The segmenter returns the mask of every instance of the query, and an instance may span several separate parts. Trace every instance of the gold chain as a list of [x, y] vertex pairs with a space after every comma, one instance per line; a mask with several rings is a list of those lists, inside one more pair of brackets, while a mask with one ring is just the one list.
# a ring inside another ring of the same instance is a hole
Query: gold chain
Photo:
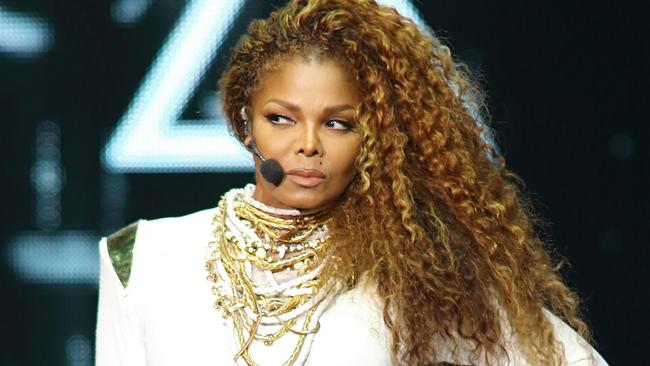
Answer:
[[[257, 237], [244, 236], [245, 243], [240, 242], [226, 224], [227, 216], [227, 203], [225, 197], [219, 202], [219, 207], [213, 219], [213, 235], [206, 265], [209, 280], [214, 283], [213, 292], [216, 296], [215, 307], [220, 310], [224, 318], [231, 318], [241, 347], [233, 359], [241, 358], [249, 365], [256, 365], [248, 352], [253, 341], [260, 341], [269, 346], [285, 334], [292, 333], [298, 335], [298, 341], [293, 351], [284, 365], [292, 365], [296, 360], [308, 336], [318, 331], [319, 323], [311, 330], [309, 326], [319, 303], [310, 304], [306, 311], [286, 320], [280, 319], [284, 315], [295, 310], [314, 298], [314, 294], [324, 290], [323, 284], [318, 276], [302, 282], [295, 288], [311, 290], [304, 293], [293, 295], [278, 294], [274, 295], [257, 294], [247, 270], [252, 265], [263, 271], [269, 271], [273, 274], [288, 270], [294, 270], [298, 276], [317, 270], [322, 260], [327, 241], [324, 237], [326, 232], [325, 225], [328, 220], [327, 212], [320, 212], [306, 216], [294, 217], [280, 217], [265, 212], [245, 202], [240, 194], [233, 201], [233, 208], [239, 223], [254, 230]], [[281, 327], [275, 332], [268, 334], [257, 334], [263, 317], [275, 318]], [[221, 285], [227, 279], [233, 293], [226, 292]], [[285, 257], [282, 246], [290, 245], [289, 256]], [[304, 319], [300, 330], [294, 328], [304, 313]], [[255, 320], [249, 320], [246, 309], [253, 312]], [[218, 268], [222, 268], [228, 278], [221, 278]]]
[[306, 215], [294, 216], [283, 216], [271, 214], [241, 200], [235, 203], [234, 209], [238, 216], [242, 219], [252, 223], [259, 237], [276, 242], [293, 243], [299, 243], [304, 241], [308, 238], [329, 219], [329, 213], [325, 210]]

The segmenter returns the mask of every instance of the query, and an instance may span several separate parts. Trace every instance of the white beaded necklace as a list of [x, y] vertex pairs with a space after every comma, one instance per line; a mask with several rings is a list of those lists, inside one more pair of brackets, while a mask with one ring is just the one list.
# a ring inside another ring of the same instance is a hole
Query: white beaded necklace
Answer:
[[[270, 207], [253, 199], [254, 185], [248, 185], [243, 189], [233, 189], [224, 195], [213, 221], [213, 238], [209, 243], [206, 264], [210, 279], [213, 283], [213, 292], [218, 296], [214, 306], [222, 312], [224, 323], [233, 334], [231, 345], [237, 365], [258, 365], [254, 360], [263, 354], [266, 365], [270, 361], [284, 365], [302, 365], [307, 359], [313, 338], [318, 329], [320, 316], [343, 286], [337, 281], [332, 280], [314, 287], [325, 264], [323, 259], [313, 268], [286, 270], [279, 272], [261, 269], [254, 262], [265, 259], [271, 262], [259, 249], [251, 254], [252, 243], [272, 244], [259, 237], [252, 225], [238, 216], [234, 209], [237, 204], [247, 204], [272, 215], [287, 217], [299, 217], [303, 215], [299, 210], [289, 210]], [[316, 230], [299, 249], [314, 252], [327, 238], [327, 229]], [[274, 312], [259, 306], [255, 299], [272, 304], [289, 299], [300, 299], [296, 305], [286, 311]], [[294, 344], [293, 351], [284, 356], [275, 346], [290, 347]], [[242, 292], [242, 277], [245, 284], [249, 283], [252, 294], [246, 295], [246, 291]], [[274, 347], [273, 352], [268, 352], [269, 347]], [[239, 267], [242, 272], [232, 271]], [[276, 360], [267, 360], [275, 355]]]

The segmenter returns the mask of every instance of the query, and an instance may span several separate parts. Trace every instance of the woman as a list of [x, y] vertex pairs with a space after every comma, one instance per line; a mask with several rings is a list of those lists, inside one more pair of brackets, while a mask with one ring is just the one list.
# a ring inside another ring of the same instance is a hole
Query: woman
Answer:
[[482, 137], [487, 131], [476, 121], [482, 99], [444, 45], [392, 10], [369, 0], [294, 0], [265, 20], [254, 21], [238, 45], [220, 84], [224, 111], [237, 138], [252, 151], [256, 167], [256, 185], [230, 191], [221, 198], [217, 207], [182, 217], [139, 222], [100, 242], [101, 271], [97, 342], [97, 364], [151, 365], [208, 364], [274, 365], [285, 364], [331, 365], [446, 364], [497, 365], [606, 364], [588, 344], [589, 330], [578, 314], [578, 297], [561, 281], [557, 265], [533, 229], [534, 217], [517, 186], [516, 177], [505, 168], [503, 160]]

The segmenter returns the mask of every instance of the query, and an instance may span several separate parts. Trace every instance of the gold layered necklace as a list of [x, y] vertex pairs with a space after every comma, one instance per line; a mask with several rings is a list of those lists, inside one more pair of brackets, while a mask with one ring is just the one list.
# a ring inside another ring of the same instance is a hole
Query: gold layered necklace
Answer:
[[235, 361], [244, 365], [257, 365], [252, 356], [254, 347], [269, 347], [285, 335], [292, 334], [296, 344], [282, 365], [302, 364], [306, 360], [313, 336], [319, 329], [319, 317], [334, 294], [340, 290], [340, 286], [334, 281], [323, 282], [320, 276], [324, 263], [323, 259], [327, 246], [327, 229], [328, 213], [323, 211], [304, 215], [295, 210], [279, 210], [265, 207], [251, 198], [252, 185], [243, 190], [230, 190], [221, 200], [213, 220], [213, 237], [209, 244], [206, 265], [209, 280], [213, 282], [213, 292], [216, 296], [215, 306], [233, 329], [238, 350], [234, 356]]

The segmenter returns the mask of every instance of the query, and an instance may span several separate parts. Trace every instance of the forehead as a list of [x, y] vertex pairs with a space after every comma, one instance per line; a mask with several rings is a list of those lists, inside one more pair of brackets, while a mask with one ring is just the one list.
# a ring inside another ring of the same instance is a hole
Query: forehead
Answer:
[[311, 105], [326, 104], [339, 104], [343, 103], [355, 105], [360, 102], [360, 95], [357, 83], [346, 69], [340, 62], [330, 59], [315, 59], [294, 58], [278, 62], [272, 69], [265, 71], [261, 76], [258, 86], [252, 96], [253, 104], [265, 103], [266, 100], [275, 98], [287, 100], [297, 104]]

